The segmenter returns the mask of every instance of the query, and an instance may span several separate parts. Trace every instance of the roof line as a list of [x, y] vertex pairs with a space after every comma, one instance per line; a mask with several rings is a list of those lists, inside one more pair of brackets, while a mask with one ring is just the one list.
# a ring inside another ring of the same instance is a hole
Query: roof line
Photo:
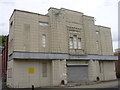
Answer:
[[102, 27], [110, 29], [112, 28], [104, 26], [99, 25], [95, 25], [95, 26]]
[[70, 11], [75, 12], [82, 14], [84, 14], [84, 13], [77, 11], [72, 10], [64, 8], [60, 8], [62, 9]]
[[40, 15], [45, 16], [47, 16], [42, 14], [31, 12], [22, 10], [14, 9], [13, 14], [12, 12], [12, 16], [11, 14], [9, 21], [13, 15], [15, 11], [18, 11], [28, 13]]
[[83, 15], [84, 16], [94, 18], [93, 16]]

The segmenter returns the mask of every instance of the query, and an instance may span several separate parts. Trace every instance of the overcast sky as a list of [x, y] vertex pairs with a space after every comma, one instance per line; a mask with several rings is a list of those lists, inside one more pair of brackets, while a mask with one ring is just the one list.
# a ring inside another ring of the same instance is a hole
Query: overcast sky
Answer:
[[9, 19], [14, 9], [18, 9], [22, 10], [29, 11], [42, 14], [46, 14], [47, 13], [49, 8], [51, 7], [60, 8], [65, 8], [77, 11], [82, 12], [86, 15], [92, 16], [96, 18], [95, 24], [98, 25], [106, 26], [111, 28], [113, 44], [113, 49], [119, 48], [118, 47], [118, 1], [120, 1], [120, 0], [0, 0], [0, 35], [8, 35], [9, 31]]

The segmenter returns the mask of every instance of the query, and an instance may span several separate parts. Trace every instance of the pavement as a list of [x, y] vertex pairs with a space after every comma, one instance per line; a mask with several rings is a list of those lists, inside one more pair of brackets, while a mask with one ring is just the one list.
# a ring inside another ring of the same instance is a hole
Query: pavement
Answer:
[[119, 81], [117, 80], [113, 81], [101, 82], [95, 84], [85, 85], [74, 86], [71, 88], [120, 88], [118, 85], [119, 85]]
[[[76, 88], [77, 89], [78, 88], [82, 88], [79, 90], [85, 90], [83, 89], [90, 90], [98, 90], [96, 89], [101, 90], [101, 89], [102, 87], [103, 89], [102, 90], [106, 89], [104, 90], [120, 90], [120, 86], [119, 85], [120, 83], [118, 79], [116, 80], [107, 81], [101, 82], [97, 82], [89, 83], [85, 84], [87, 83], [77, 84], [79, 83], [75, 84], [72, 83], [68, 85], [64, 85], [56, 87], [43, 87], [32, 89], [13, 89], [5, 88], [1, 90], [46, 90], [50, 89], [55, 90], [53, 89], [58, 90], [56, 89], [60, 90], [62, 88], [64, 90], [70, 90], [68, 89], [72, 90], [70, 89], [74, 90]], [[2, 82], [1, 83], [2, 85]], [[45, 88], [47, 89], [44, 89]], [[110, 89], [107, 89], [108, 88]]]

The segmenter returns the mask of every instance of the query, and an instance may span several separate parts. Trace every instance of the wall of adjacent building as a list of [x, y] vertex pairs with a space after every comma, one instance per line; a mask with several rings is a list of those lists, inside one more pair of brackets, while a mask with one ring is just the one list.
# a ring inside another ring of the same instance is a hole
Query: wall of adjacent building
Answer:
[[2, 54], [0, 54], [0, 77], [2, 77]]
[[14, 87], [14, 77], [13, 79], [14, 75], [14, 67], [13, 60], [9, 61], [8, 61], [7, 65], [8, 63], [7, 70], [7, 86], [10, 87]]

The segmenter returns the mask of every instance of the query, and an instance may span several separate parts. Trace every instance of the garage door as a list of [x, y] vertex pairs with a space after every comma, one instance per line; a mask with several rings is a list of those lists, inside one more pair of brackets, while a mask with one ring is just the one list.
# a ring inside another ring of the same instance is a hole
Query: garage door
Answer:
[[67, 65], [67, 76], [68, 82], [81, 82], [88, 81], [88, 65]]

